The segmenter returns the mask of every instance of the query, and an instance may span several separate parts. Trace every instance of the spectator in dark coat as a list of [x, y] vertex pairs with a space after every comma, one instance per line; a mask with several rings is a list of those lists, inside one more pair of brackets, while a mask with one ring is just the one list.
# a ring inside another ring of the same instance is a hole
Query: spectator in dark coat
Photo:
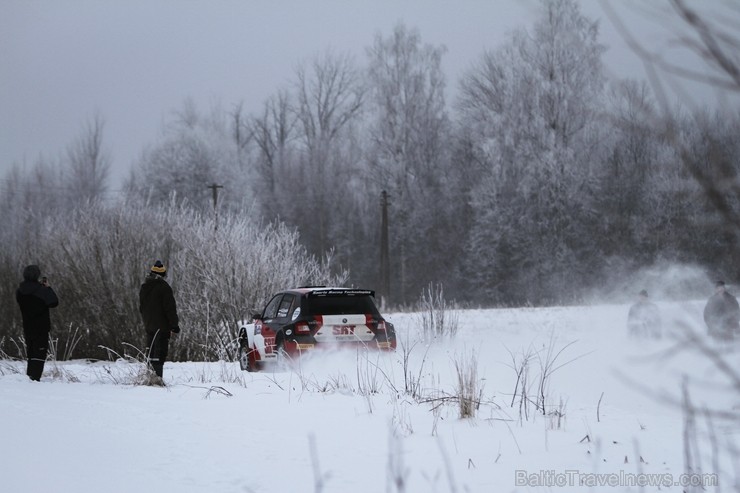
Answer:
[[709, 335], [721, 339], [732, 339], [737, 336], [740, 331], [740, 308], [736, 298], [726, 291], [726, 287], [724, 281], [717, 281], [715, 288], [715, 293], [708, 301], [704, 310], [704, 319], [707, 326]]
[[636, 303], [631, 306], [628, 315], [628, 326], [630, 335], [639, 337], [646, 336], [659, 338], [661, 336], [662, 324], [660, 314], [657, 306], [653, 303], [649, 301], [647, 290], [642, 290], [638, 295], [638, 299]]
[[142, 316], [147, 336], [147, 352], [149, 365], [159, 379], [153, 382], [162, 385], [163, 368], [168, 352], [169, 341], [172, 334], [180, 333], [176, 304], [172, 289], [165, 279], [167, 272], [166, 267], [157, 259], [141, 288], [139, 296], [140, 304], [140, 312]]
[[31, 380], [40, 381], [47, 355], [49, 342], [49, 335], [51, 327], [49, 309], [58, 306], [58, 297], [47, 281], [46, 277], [42, 278], [40, 268], [36, 265], [28, 265], [23, 272], [23, 280], [16, 292], [16, 299], [21, 310], [28, 362], [27, 367], [27, 374]]

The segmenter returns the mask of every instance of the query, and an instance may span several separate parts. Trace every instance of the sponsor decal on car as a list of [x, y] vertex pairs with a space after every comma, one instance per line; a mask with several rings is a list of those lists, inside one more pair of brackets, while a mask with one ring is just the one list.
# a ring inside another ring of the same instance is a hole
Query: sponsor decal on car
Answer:
[[374, 296], [374, 291], [370, 290], [348, 289], [322, 289], [308, 293], [309, 297], [336, 296]]
[[336, 336], [343, 335], [354, 335], [355, 331], [355, 325], [342, 325], [338, 326], [332, 326], [332, 334]]

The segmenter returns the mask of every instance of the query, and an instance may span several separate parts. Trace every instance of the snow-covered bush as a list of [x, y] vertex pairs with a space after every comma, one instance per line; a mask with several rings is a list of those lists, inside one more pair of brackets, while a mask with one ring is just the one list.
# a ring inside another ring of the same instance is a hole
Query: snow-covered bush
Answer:
[[[4, 286], [17, 287], [23, 264], [39, 263], [59, 296], [61, 305], [52, 312], [53, 336], [65, 337], [60, 330], [81, 335], [75, 356], [103, 358], [108, 354], [98, 346], [104, 346], [125, 354], [125, 343], [141, 346], [145, 337], [138, 309], [139, 288], [154, 260], [161, 259], [168, 267], [168, 280], [174, 289], [183, 332], [170, 347], [171, 357], [177, 359], [212, 359], [219, 356], [229, 356], [237, 320], [247, 318], [251, 309], [261, 306], [273, 292], [288, 286], [310, 283], [341, 284], [345, 275], [331, 276], [329, 257], [323, 263], [308, 255], [299, 242], [298, 234], [279, 224], [258, 224], [247, 213], [220, 217], [217, 229], [215, 216], [201, 214], [182, 206], [157, 207], [128, 203], [113, 208], [91, 203], [68, 214], [61, 214], [36, 219], [44, 224], [32, 245], [11, 253], [16, 263], [5, 259], [2, 276]], [[7, 315], [0, 326], [0, 335], [18, 336], [20, 332], [20, 315], [10, 295], [4, 304]]]
[[455, 359], [454, 362], [457, 378], [457, 384], [455, 390], [460, 418], [474, 418], [482, 397], [482, 386], [478, 372], [478, 362], [476, 354], [474, 350], [470, 355], [463, 355]]
[[446, 337], [454, 337], [458, 330], [458, 315], [449, 302], [445, 300], [443, 286], [440, 284], [430, 284], [422, 293], [418, 302], [418, 309], [420, 314], [422, 334], [425, 341], [430, 342], [435, 339]]

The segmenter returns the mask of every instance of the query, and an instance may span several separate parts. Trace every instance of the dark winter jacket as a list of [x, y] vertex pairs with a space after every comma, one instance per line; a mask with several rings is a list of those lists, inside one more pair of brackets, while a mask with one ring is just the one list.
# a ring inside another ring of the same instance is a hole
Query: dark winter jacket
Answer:
[[161, 276], [151, 273], [146, 278], [140, 290], [140, 312], [142, 316], [147, 333], [154, 334], [158, 331], [163, 332], [168, 336], [170, 331], [179, 331], [179, 323], [175, 301], [172, 289], [169, 285]]
[[737, 335], [740, 330], [740, 308], [735, 297], [725, 291], [722, 291], [712, 296], [708, 301], [704, 311], [704, 318], [711, 335], [724, 336], [730, 336]]
[[50, 331], [50, 321], [49, 308], [55, 308], [58, 304], [58, 299], [56, 294], [52, 288], [41, 284], [36, 280], [25, 279], [20, 285], [16, 292], [16, 299], [19, 305], [22, 314], [24, 333], [26, 340], [47, 338]]

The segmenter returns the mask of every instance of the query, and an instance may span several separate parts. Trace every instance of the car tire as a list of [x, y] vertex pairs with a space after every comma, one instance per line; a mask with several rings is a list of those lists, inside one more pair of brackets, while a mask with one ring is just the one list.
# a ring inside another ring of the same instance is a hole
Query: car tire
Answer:
[[248, 350], [241, 343], [238, 350], [238, 359], [241, 371], [251, 371], [248, 355]]
[[287, 364], [290, 359], [287, 354], [284, 348], [284, 340], [281, 336], [276, 342], [275, 351], [276, 356], [275, 361], [275, 367], [281, 369], [285, 369]]
[[251, 348], [248, 347], [248, 341], [245, 333], [241, 333], [239, 338], [238, 357], [239, 364], [242, 371], [246, 371], [250, 372], [257, 371], [253, 362], [250, 362], [250, 356]]

